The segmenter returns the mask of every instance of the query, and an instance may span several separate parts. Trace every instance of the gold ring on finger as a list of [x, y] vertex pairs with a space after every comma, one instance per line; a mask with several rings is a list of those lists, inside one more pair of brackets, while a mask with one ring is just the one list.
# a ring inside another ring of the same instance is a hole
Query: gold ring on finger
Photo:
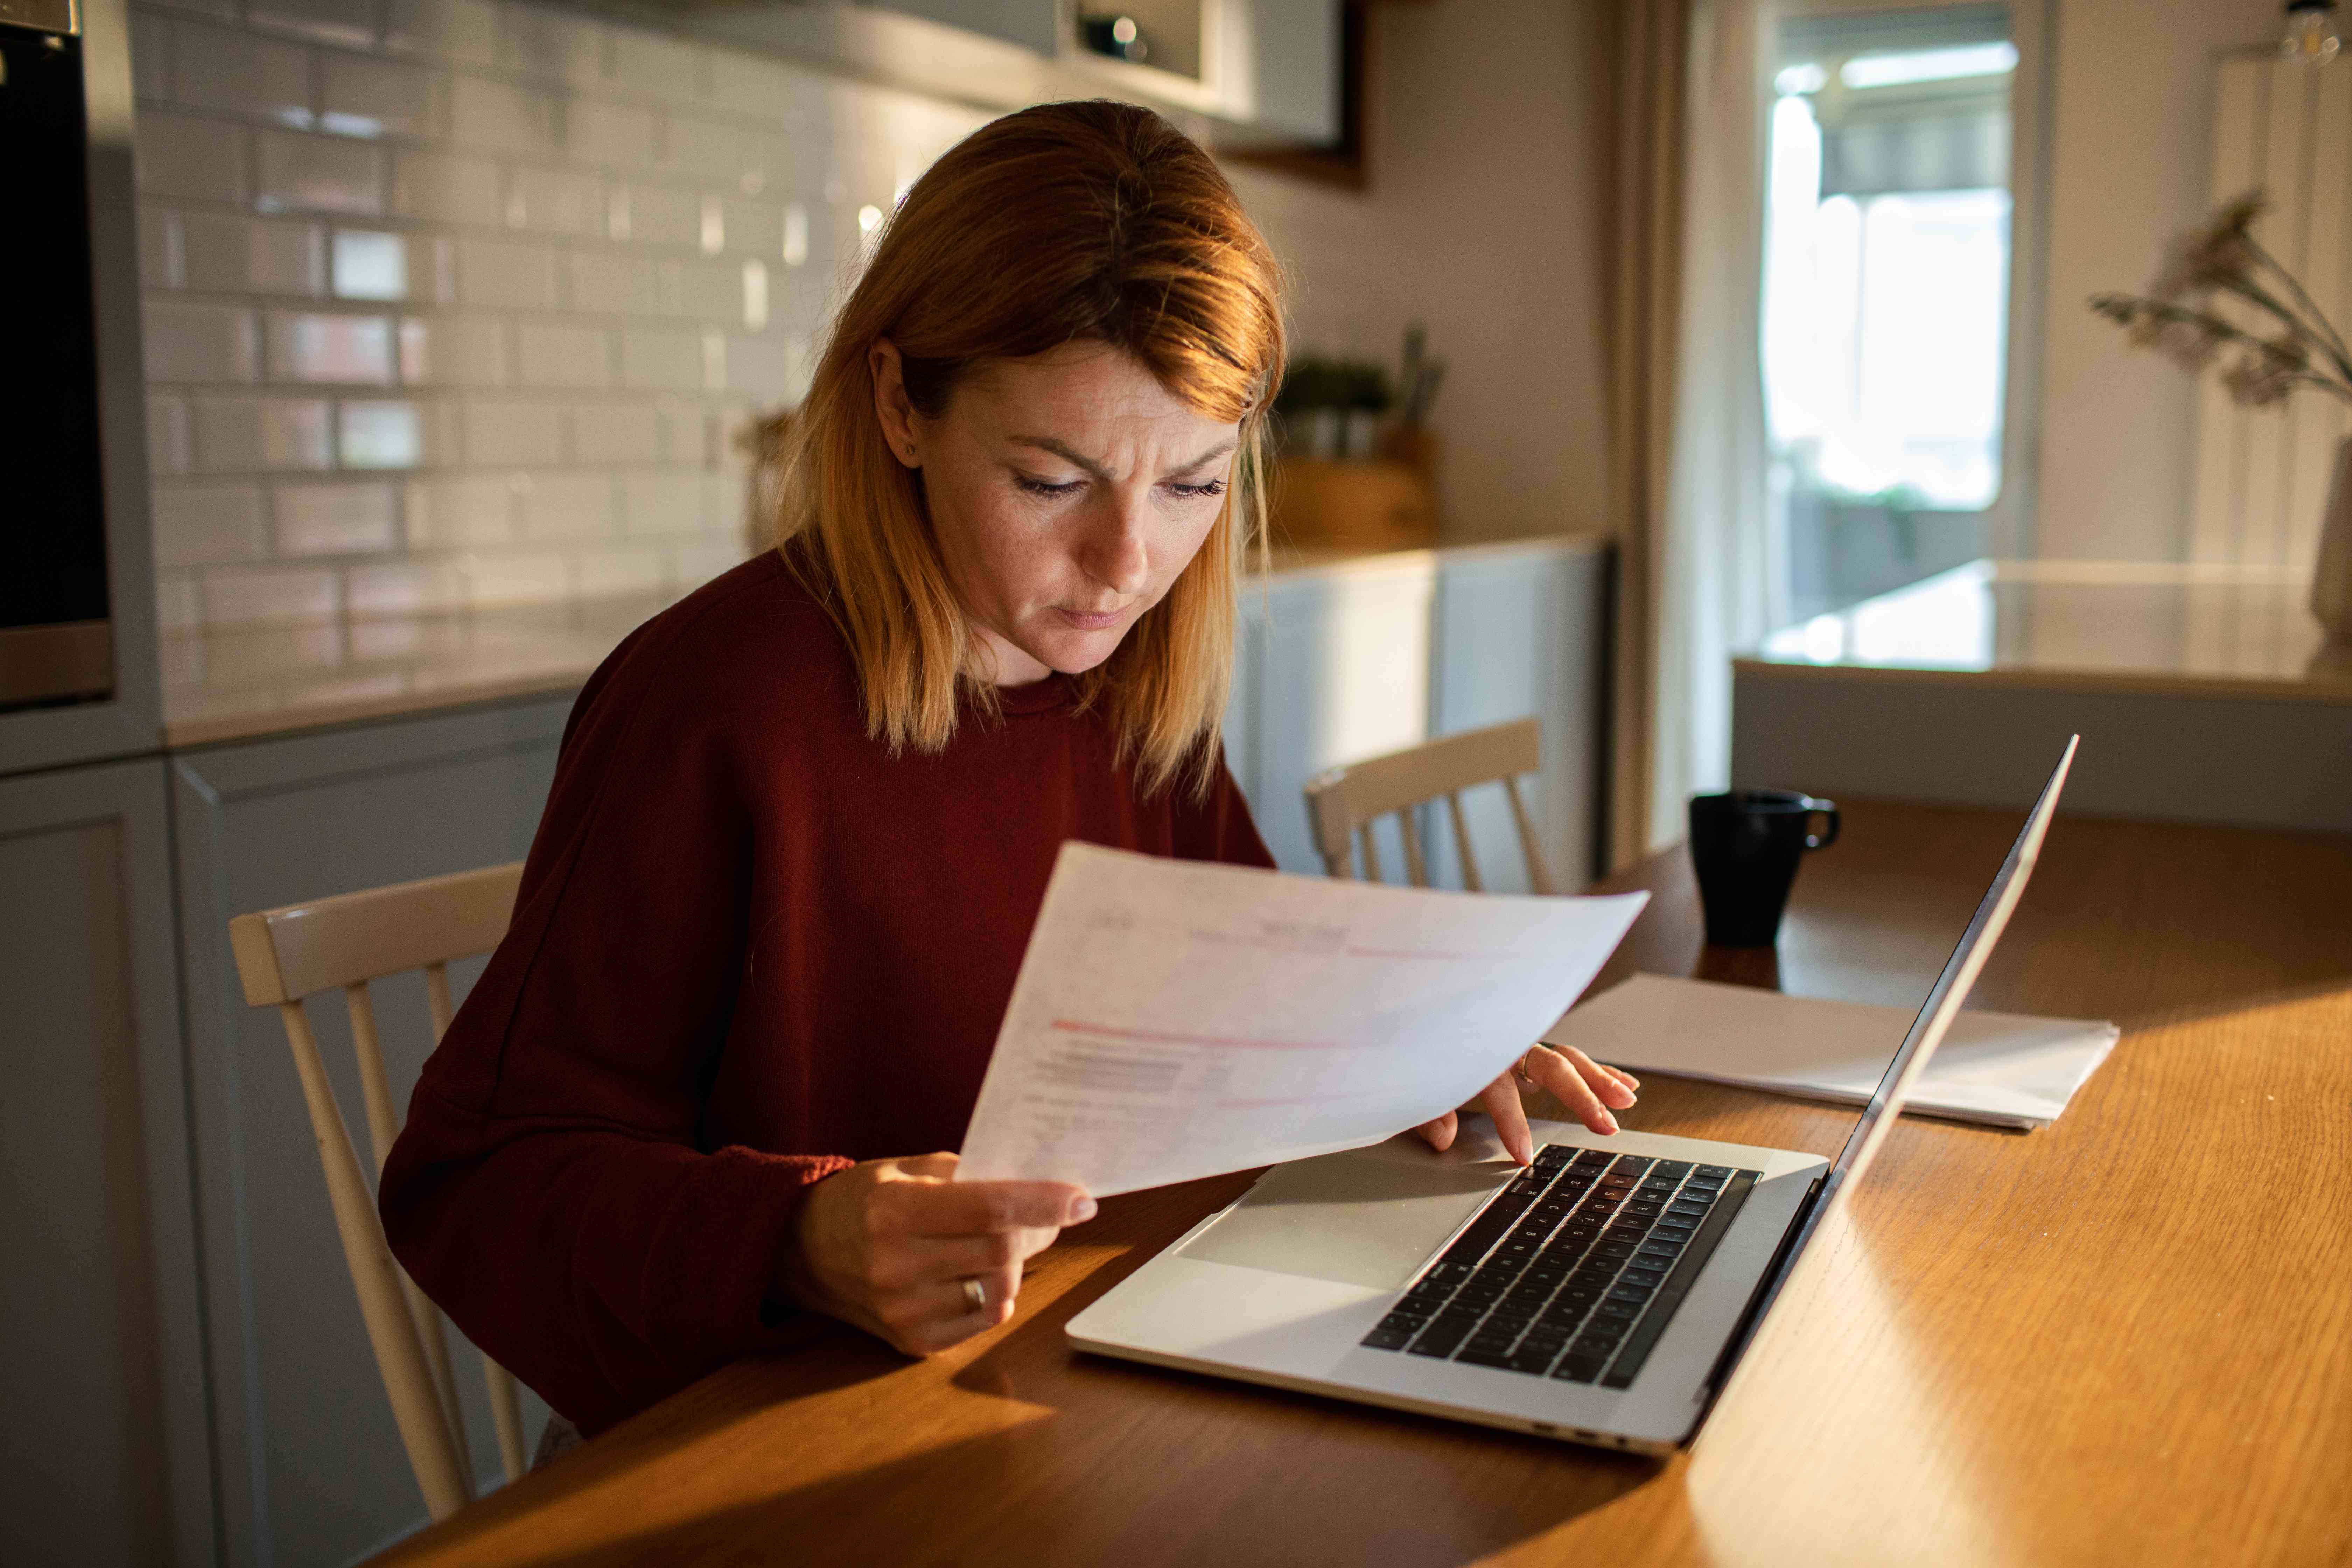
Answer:
[[964, 1296], [971, 1310], [978, 1312], [985, 1311], [989, 1306], [984, 1283], [979, 1278], [966, 1278], [961, 1281]]

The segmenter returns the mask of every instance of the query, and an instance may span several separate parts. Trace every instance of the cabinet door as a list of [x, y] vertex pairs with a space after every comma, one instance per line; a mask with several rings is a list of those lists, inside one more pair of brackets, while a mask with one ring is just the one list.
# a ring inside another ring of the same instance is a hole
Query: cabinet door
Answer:
[[1342, 23], [1340, 0], [1206, 0], [1220, 78], [1232, 113], [1248, 123], [1248, 132], [1228, 136], [1233, 144], [1290, 143], [1333, 145], [1340, 137]]
[[174, 963], [163, 760], [155, 758], [0, 780], [0, 980], [6, 1079], [0, 1107], [0, 1404], [11, 1428], [0, 1479], [0, 1534], [13, 1563], [208, 1564], [215, 1555], [201, 1323]]
[[[244, 1005], [226, 935], [232, 915], [310, 898], [515, 859], [526, 853], [544, 804], [569, 700], [556, 700], [183, 752], [173, 760], [172, 805], [177, 840], [191, 1077], [227, 1562], [320, 1565], [350, 1562], [424, 1524], [426, 1513], [394, 1425], [342, 1256], [288, 1045], [276, 1013]], [[409, 974], [373, 986], [394, 1102], [404, 1108], [430, 1043], [422, 979]], [[452, 1342], [478, 1489], [487, 1492], [501, 1479], [477, 1353], [455, 1334]], [[324, 1058], [360, 1148], [367, 1147], [345, 1011], [339, 997], [309, 1005]], [[480, 971], [477, 960], [451, 967], [460, 994]], [[526, 1396], [527, 1436], [544, 1420], [544, 1406]]]
[[880, 8], [915, 16], [1020, 46], [1050, 58], [1055, 54], [1061, 40], [1061, 8], [1056, 0], [880, 0]]
[[[1600, 773], [1600, 668], [1603, 555], [1596, 546], [1554, 541], [1449, 551], [1442, 554], [1436, 593], [1433, 733], [1453, 733], [1533, 715], [1541, 722], [1543, 773], [1521, 784], [1559, 891], [1579, 891], [1591, 880], [1595, 801]], [[1464, 795], [1463, 802], [1483, 882], [1491, 891], [1528, 891], [1525, 860], [1503, 790], [1486, 786]], [[1429, 823], [1433, 879], [1442, 886], [1460, 887], [1462, 874], [1450, 826], [1437, 811]]]
[[[1307, 778], [1324, 768], [1417, 745], [1428, 734], [1431, 606], [1434, 571], [1431, 555], [1416, 552], [1384, 562], [1276, 577], [1265, 594], [1265, 624], [1253, 773], [1258, 793], [1251, 801], [1259, 829], [1282, 869], [1319, 874], [1324, 870], [1308, 826], [1302, 789]], [[1402, 845], [1391, 837], [1382, 847], [1383, 864], [1391, 880], [1402, 879]]]

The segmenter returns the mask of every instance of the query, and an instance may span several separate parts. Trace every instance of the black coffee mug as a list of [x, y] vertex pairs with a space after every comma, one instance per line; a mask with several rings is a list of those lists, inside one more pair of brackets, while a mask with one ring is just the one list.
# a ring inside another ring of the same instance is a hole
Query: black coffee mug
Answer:
[[[1693, 797], [1689, 804], [1689, 847], [1701, 893], [1708, 943], [1749, 947], [1772, 946], [1802, 854], [1829, 846], [1839, 837], [1840, 818], [1835, 803], [1790, 791], [1748, 789]], [[1817, 831], [1813, 823], [1825, 816], [1826, 825]]]

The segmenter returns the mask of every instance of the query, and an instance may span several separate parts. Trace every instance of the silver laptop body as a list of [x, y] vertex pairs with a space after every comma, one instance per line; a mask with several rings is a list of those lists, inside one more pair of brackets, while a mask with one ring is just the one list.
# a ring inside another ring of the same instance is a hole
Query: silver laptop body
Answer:
[[1437, 1155], [1411, 1133], [1370, 1147], [1273, 1167], [1234, 1204], [1209, 1217], [1069, 1322], [1070, 1342], [1085, 1351], [1622, 1449], [1661, 1454], [1693, 1438], [1825, 1215], [1864, 1175], [2007, 923], [2032, 872], [2077, 745], [2073, 739], [1838, 1158], [1626, 1131], [1607, 1138], [1565, 1123], [1536, 1122], [1537, 1165], [1514, 1164], [1484, 1118], [1466, 1118], [1454, 1148]]

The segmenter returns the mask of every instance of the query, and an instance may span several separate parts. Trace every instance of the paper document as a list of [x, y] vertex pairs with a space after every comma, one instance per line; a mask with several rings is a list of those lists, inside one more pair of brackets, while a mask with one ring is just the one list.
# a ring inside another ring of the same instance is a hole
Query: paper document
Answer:
[[[1643, 974], [1580, 1005], [1541, 1037], [1549, 1043], [1573, 1046], [1614, 1065], [1860, 1105], [1866, 1102], [1914, 1020], [1915, 1011], [1897, 1006], [1790, 996], [1757, 988]], [[2020, 1128], [2053, 1121], [2120, 1036], [2115, 1024], [1962, 1010], [1906, 1102], [1905, 1111]]]
[[1061, 848], [962, 1147], [962, 1179], [1064, 1179], [1104, 1195], [1370, 1144], [1456, 1108], [1495, 1079], [1587, 985], [1647, 900], [1645, 893], [1603, 898], [1506, 897], [1413, 889], [1144, 856], [1072, 842]]

